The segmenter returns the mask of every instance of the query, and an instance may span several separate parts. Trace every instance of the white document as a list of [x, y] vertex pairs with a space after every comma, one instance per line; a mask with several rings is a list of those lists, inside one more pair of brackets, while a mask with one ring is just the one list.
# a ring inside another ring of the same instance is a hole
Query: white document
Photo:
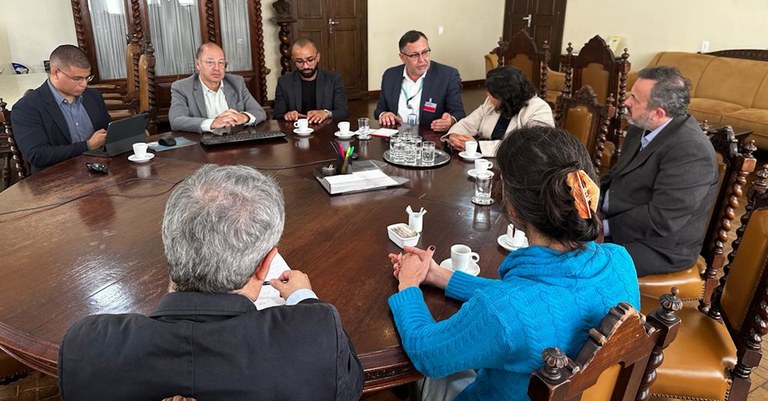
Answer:
[[483, 157], [492, 157], [490, 158], [496, 157], [496, 153], [499, 146], [502, 140], [483, 140], [478, 142]]
[[370, 132], [371, 135], [381, 137], [390, 137], [400, 132], [396, 129], [383, 128], [379, 128], [379, 129]]
[[[261, 310], [266, 308], [285, 304], [285, 300], [281, 298], [278, 291], [270, 285], [263, 285], [257, 299], [254, 303], [257, 309]], [[290, 269], [283, 257], [278, 252], [273, 259], [265, 281], [275, 278], [277, 278], [285, 271]]]
[[358, 191], [377, 188], [398, 185], [398, 182], [379, 169], [374, 169], [370, 170], [362, 171], [349, 174], [343, 174], [325, 177], [325, 179], [328, 183], [330, 188], [329, 192], [332, 194], [354, 191]]

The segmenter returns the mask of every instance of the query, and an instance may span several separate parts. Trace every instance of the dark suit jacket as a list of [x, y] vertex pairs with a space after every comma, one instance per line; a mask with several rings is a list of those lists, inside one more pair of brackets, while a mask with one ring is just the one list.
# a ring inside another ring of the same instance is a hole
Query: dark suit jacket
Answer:
[[[421, 96], [419, 125], [428, 128], [433, 120], [441, 118], [442, 114], [446, 112], [450, 113], [457, 121], [465, 117], [465, 114], [461, 97], [461, 83], [459, 73], [455, 68], [431, 61], [425, 78]], [[403, 78], [404, 64], [387, 69], [383, 74], [380, 94], [377, 106], [374, 112], [374, 118], [378, 119], [381, 113], [388, 111], [397, 114]], [[430, 99], [437, 105], [434, 113], [423, 110], [424, 103]]]
[[[22, 154], [30, 163], [34, 172], [77, 156], [88, 150], [86, 141], [73, 143], [67, 123], [46, 81], [37, 89], [30, 91], [13, 106], [11, 117], [11, 121], [14, 137]], [[82, 93], [83, 103], [95, 130], [106, 129], [111, 120], [106, 108], [102, 95], [95, 89], [88, 88]]]
[[[318, 110], [331, 110], [334, 119], [344, 120], [349, 118], [348, 104], [343, 82], [341, 76], [334, 72], [318, 69], [316, 81], [316, 106]], [[297, 70], [279, 77], [275, 95], [273, 119], [282, 119], [287, 112], [295, 110], [305, 115], [308, 110], [301, 110], [302, 98], [300, 74]]]
[[333, 306], [316, 300], [306, 300], [294, 306], [279, 306], [258, 311], [250, 300], [239, 294], [166, 293], [155, 312], [148, 317], [136, 314], [89, 316], [77, 322], [68, 330], [61, 345], [58, 364], [59, 386], [63, 400], [159, 400], [172, 395], [190, 396], [200, 400], [358, 400], [362, 392], [363, 374], [360, 363]]
[[710, 141], [702, 132], [694, 117], [688, 115], [675, 118], [658, 134], [642, 152], [637, 153], [644, 130], [633, 125], [628, 131], [620, 160], [601, 181], [601, 194], [610, 189], [608, 210], [606, 214], [610, 229], [611, 241], [625, 246], [633, 259], [639, 276], [682, 270], [693, 265], [702, 247], [706, 226], [717, 191], [719, 176], [715, 153]]

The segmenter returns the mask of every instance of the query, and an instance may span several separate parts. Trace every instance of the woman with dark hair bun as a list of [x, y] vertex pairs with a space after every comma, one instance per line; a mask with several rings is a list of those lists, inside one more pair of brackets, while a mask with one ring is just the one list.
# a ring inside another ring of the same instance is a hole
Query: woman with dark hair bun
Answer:
[[[425, 250], [406, 246], [404, 255], [389, 254], [395, 276], [399, 282], [399, 291], [388, 299], [404, 349], [417, 369], [428, 378], [418, 384], [424, 400], [527, 400], [527, 386], [532, 372], [541, 365], [540, 353], [547, 347], [557, 347], [574, 359], [587, 338], [589, 329], [597, 326], [611, 307], [626, 301], [639, 310], [639, 288], [633, 263], [625, 248], [612, 244], [595, 244], [601, 221], [596, 214], [599, 189], [594, 182], [596, 176], [586, 149], [567, 132], [546, 125], [517, 129], [500, 144], [497, 155], [503, 185], [504, 207], [511, 222], [526, 233], [530, 246], [509, 253], [500, 266], [498, 279], [475, 277], [459, 271], [453, 272], [440, 267], [433, 259], [434, 245]], [[464, 302], [458, 312], [446, 320], [435, 322], [428, 310], [419, 286], [424, 283], [443, 289], [447, 296]]]
[[512, 131], [518, 128], [533, 125], [544, 125], [555, 126], [551, 108], [545, 101], [538, 97], [535, 88], [520, 69], [510, 66], [496, 68], [489, 71], [485, 83], [487, 97], [483, 103], [470, 114], [453, 125], [443, 139], [447, 137], [452, 147], [458, 150], [464, 150], [464, 142], [478, 138], [500, 140], [504, 138]]

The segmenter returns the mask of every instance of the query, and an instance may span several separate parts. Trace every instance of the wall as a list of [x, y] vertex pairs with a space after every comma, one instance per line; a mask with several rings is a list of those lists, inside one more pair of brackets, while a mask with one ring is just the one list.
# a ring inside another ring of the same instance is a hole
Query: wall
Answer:
[[60, 44], [65, 43], [77, 44], [70, 0], [24, 0], [20, 1], [6, 0], [0, 0], [0, 3], [11, 3], [2, 5], [3, 12], [0, 13], [0, 69], [5, 68], [4, 74], [12, 73], [10, 62], [17, 62], [25, 65], [33, 72], [44, 72], [43, 60], [48, 58], [52, 50]]
[[659, 50], [694, 52], [699, 51], [702, 40], [710, 41], [709, 51], [727, 49], [768, 48], [768, 0], [646, 0], [640, 3], [634, 2], [595, 0], [569, 0], [565, 19], [563, 53], [568, 41], [574, 42], [574, 48], [579, 50], [595, 33], [605, 38], [612, 35], [620, 35], [624, 38], [620, 48], [628, 47], [633, 71], [644, 67]]

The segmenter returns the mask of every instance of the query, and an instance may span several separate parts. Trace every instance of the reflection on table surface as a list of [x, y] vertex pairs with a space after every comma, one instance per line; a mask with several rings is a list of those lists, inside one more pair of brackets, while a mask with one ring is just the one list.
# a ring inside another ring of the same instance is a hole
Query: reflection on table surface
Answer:
[[[283, 190], [286, 207], [286, 227], [278, 248], [290, 267], [306, 271], [319, 298], [336, 306], [366, 370], [366, 392], [412, 381], [419, 377], [403, 352], [386, 300], [398, 287], [386, 255], [401, 250], [387, 238], [387, 225], [407, 221], [406, 206], [427, 209], [418, 247], [437, 246], [436, 261], [448, 258], [451, 244], [464, 243], [480, 254], [481, 276], [498, 277], [497, 268], [507, 252], [496, 243], [498, 236], [505, 233], [506, 221], [499, 201], [491, 206], [474, 206], [470, 200], [474, 192], [472, 179], [466, 174], [474, 165], [460, 160], [455, 154], [447, 165], [434, 169], [410, 169], [387, 165], [383, 169], [387, 174], [405, 177], [411, 181], [399, 187], [346, 195], [329, 196], [313, 176], [314, 168], [333, 159], [334, 123], [321, 124], [310, 137], [297, 137], [288, 123], [269, 121], [259, 127], [265, 129], [280, 129], [289, 134], [284, 138], [207, 148], [197, 145], [160, 152], [146, 164], [129, 163], [127, 153], [107, 160], [82, 155], [27, 178], [0, 194], [0, 224], [4, 247], [3, 267], [0, 271], [0, 293], [4, 294], [0, 312], [0, 347], [36, 369], [55, 376], [58, 345], [68, 327], [79, 318], [96, 313], [151, 312], [166, 291], [168, 282], [160, 230], [164, 204], [176, 184], [204, 163], [249, 165], [275, 177]], [[435, 319], [444, 319], [457, 311], [459, 303], [445, 298], [441, 290], [426, 287], [423, 294]], [[368, 141], [352, 141], [362, 159], [379, 159], [388, 146], [385, 139], [375, 137]], [[105, 176], [87, 172], [85, 162], [104, 161], [111, 171]], [[438, 134], [426, 131], [422, 135], [437, 142]], [[173, 133], [196, 141], [198, 134]], [[28, 211], [3, 214], [20, 208]]]

